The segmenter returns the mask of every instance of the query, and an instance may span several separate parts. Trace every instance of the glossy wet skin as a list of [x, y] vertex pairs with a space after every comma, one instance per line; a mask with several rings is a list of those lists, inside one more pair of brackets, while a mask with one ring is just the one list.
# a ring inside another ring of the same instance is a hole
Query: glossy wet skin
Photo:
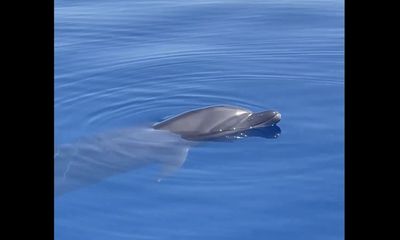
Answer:
[[265, 112], [254, 113], [250, 115], [248, 121], [250, 121], [250, 128], [264, 127], [268, 126], [272, 126], [278, 123], [281, 119], [281, 115], [279, 112], [275, 111], [263, 111]]
[[154, 129], [165, 130], [175, 133], [186, 139], [197, 140], [217, 138], [225, 136], [255, 128], [259, 128], [273, 126], [281, 120], [281, 114], [276, 111], [265, 111], [257, 113], [254, 113], [247, 109], [234, 106], [211, 106], [209, 107], [197, 109], [183, 113], [154, 125], [153, 126]]

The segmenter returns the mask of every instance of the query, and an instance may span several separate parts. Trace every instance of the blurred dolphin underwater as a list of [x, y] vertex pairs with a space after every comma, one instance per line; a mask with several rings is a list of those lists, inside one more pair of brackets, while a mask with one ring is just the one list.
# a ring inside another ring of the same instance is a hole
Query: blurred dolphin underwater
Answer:
[[192, 110], [155, 124], [151, 127], [144, 128], [134, 127], [115, 130], [84, 138], [73, 144], [67, 144], [56, 148], [55, 161], [55, 195], [59, 196], [66, 193], [100, 181], [114, 175], [127, 172], [153, 164], [161, 166], [158, 181], [169, 176], [179, 169], [184, 164], [190, 148], [204, 141], [231, 142], [245, 137], [278, 138], [282, 130], [275, 124], [281, 120], [281, 114], [275, 111], [266, 111], [255, 113], [243, 108], [231, 106], [212, 106], [204, 108]]

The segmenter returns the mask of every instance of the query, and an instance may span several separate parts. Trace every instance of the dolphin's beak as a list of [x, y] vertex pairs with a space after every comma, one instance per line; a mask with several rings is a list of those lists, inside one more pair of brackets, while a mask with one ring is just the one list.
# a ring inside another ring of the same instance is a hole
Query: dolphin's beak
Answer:
[[275, 111], [263, 111], [265, 112], [252, 113], [248, 120], [250, 121], [250, 125], [253, 127], [262, 127], [275, 125], [277, 123], [281, 120], [281, 115], [279, 112]]
[[279, 112], [275, 112], [274, 120], [276, 124], [277, 123], [281, 120], [281, 114]]

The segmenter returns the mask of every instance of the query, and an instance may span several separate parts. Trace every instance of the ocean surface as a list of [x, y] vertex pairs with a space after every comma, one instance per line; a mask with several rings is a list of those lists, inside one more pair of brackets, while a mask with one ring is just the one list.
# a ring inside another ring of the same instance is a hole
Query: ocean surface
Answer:
[[[252, 136], [226, 141], [207, 141], [187, 147], [187, 154], [182, 166], [172, 174], [158, 181], [160, 165], [150, 162], [104, 178], [94, 183], [55, 197], [55, 239], [86, 240], [151, 240], [221, 240], [225, 239], [280, 240], [344, 240], [344, 1], [278, 0], [266, 1], [174, 0], [55, 0], [55, 153], [64, 146], [76, 148], [82, 140], [101, 136], [106, 139], [121, 131], [135, 136], [135, 145], [130, 149], [140, 155], [133, 161], [168, 156], [148, 145], [163, 142], [163, 138], [148, 131], [151, 125], [173, 115], [196, 108], [212, 105], [235, 105], [255, 111], [274, 109], [282, 114], [278, 137]], [[60, 165], [55, 157], [56, 168]]]

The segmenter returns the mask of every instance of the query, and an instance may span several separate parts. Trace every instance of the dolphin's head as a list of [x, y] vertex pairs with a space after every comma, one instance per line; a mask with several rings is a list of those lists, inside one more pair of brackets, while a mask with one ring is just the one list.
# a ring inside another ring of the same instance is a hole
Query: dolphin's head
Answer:
[[281, 120], [281, 114], [276, 111], [266, 111], [254, 113], [249, 110], [238, 107], [230, 106], [213, 106], [186, 112], [153, 125], [153, 129], [166, 130], [179, 135], [185, 139], [195, 140], [216, 138], [255, 128], [260, 128], [273, 126]]
[[269, 126], [273, 126], [277, 124], [281, 119], [281, 115], [279, 112], [275, 111], [264, 111], [262, 112], [254, 113], [250, 114], [247, 120], [249, 125], [250, 125], [250, 128], [256, 128]]

